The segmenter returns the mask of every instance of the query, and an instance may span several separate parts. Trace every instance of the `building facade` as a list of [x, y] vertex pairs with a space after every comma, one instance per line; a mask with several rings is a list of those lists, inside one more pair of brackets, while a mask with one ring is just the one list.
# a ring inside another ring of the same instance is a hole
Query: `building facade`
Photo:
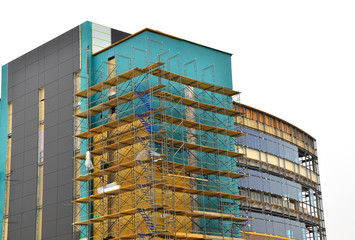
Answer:
[[[245, 137], [237, 138], [239, 152], [243, 152], [246, 156], [238, 166], [245, 166], [245, 171], [249, 177], [238, 183], [241, 194], [251, 197], [249, 201], [241, 202], [241, 208], [248, 212], [248, 216], [253, 218], [253, 222], [244, 229], [246, 235], [253, 235], [253, 233], [261, 233], [295, 239], [326, 239], [320, 182], [318, 164], [316, 141], [313, 137], [290, 123], [272, 115], [246, 105], [241, 105], [245, 118], [238, 117], [236, 130], [246, 133]], [[266, 235], [259, 235], [264, 240]]]
[[130, 34], [89, 22], [86, 22], [2, 67], [2, 85], [0, 105], [0, 167], [1, 173], [0, 204], [3, 214], [2, 239], [249, 239], [326, 239], [315, 141], [311, 136], [294, 126], [276, 117], [232, 100], [240, 93], [232, 89], [231, 58], [230, 54], [149, 29]]

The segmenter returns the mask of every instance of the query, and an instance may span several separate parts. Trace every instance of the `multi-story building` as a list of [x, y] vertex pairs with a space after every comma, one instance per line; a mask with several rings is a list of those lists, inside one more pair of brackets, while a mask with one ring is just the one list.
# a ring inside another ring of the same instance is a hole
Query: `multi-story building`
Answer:
[[[246, 236], [248, 232], [257, 233], [262, 233], [296, 239], [326, 239], [319, 174], [316, 141], [312, 136], [286, 121], [265, 112], [246, 105], [241, 105], [244, 116], [237, 119], [236, 130], [246, 133], [245, 137], [237, 138], [237, 151], [246, 155], [238, 165], [245, 168], [244, 172], [249, 176], [239, 183], [240, 194], [250, 197], [250, 200], [241, 202], [240, 208], [248, 212], [248, 216], [254, 220], [244, 229]], [[259, 234], [260, 239], [267, 239], [264, 234]]]
[[239, 92], [232, 90], [231, 54], [204, 46], [150, 29], [130, 34], [89, 22], [86, 22], [7, 64], [2, 67], [2, 85], [0, 105], [0, 166], [1, 170], [0, 207], [3, 211], [2, 239], [221, 239], [326, 239], [315, 140], [303, 131], [279, 118], [239, 103]]

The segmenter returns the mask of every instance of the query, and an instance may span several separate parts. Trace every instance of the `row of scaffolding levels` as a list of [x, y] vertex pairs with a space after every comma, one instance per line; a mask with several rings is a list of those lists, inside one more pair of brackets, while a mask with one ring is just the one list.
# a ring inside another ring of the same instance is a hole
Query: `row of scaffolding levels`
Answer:
[[75, 150], [74, 197], [74, 230], [79, 239], [209, 239], [239, 239], [241, 226], [248, 220], [240, 216], [238, 201], [247, 198], [238, 194], [238, 179], [246, 176], [237, 169], [237, 159], [244, 156], [236, 151], [235, 138], [244, 135], [234, 129], [234, 118], [242, 114], [233, 108], [232, 96], [240, 93], [164, 70], [164, 63], [158, 62], [143, 68], [135, 68], [121, 74], [111, 74], [105, 79], [99, 79], [97, 84], [91, 84], [87, 78], [87, 89], [80, 90], [84, 77], [76, 78], [75, 109], [75, 125], [74, 146]]

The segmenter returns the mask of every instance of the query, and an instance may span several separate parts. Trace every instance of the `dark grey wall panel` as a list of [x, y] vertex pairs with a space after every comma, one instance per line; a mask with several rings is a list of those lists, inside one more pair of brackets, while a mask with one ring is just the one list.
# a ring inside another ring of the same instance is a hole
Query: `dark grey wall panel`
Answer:
[[[36, 206], [36, 197], [38, 197], [34, 194], [30, 195], [27, 195], [23, 197], [22, 206], [22, 212], [28, 212], [32, 211], [33, 212]], [[25, 222], [24, 225], [26, 224], [33, 225], [33, 223], [29, 223]]]
[[[52, 221], [45, 221], [45, 226], [47, 226], [43, 229], [42, 238], [45, 239], [52, 239], [50, 238], [57, 239], [55, 238], [57, 235], [57, 219], [56, 219]], [[44, 210], [46, 209], [43, 209], [44, 213], [45, 212]], [[67, 239], [69, 240], [71, 238]]]
[[23, 108], [25, 107], [24, 102], [24, 97], [26, 90], [25, 92], [26, 88], [26, 83], [24, 82], [22, 82], [20, 83], [14, 87], [13, 88], [13, 97], [15, 100], [15, 101], [20, 99], [21, 98], [22, 98], [23, 104], [18, 106], [21, 106]]
[[38, 107], [39, 95], [38, 91], [39, 87], [31, 91], [29, 89], [28, 91], [26, 90], [25, 100], [25, 104], [26, 108], [30, 106], [36, 106], [37, 108], [36, 112], [38, 113]]
[[[57, 96], [46, 97], [46, 100], [45, 105], [47, 110], [46, 111], [46, 115], [47, 113], [58, 112], [58, 96], [56, 95]], [[48, 127], [47, 124], [46, 127]], [[58, 85], [53, 85], [56, 86]]]
[[[25, 137], [28, 137], [32, 135], [32, 137], [35, 133], [36, 134], [36, 138], [38, 138], [38, 121], [37, 119], [29, 120], [31, 119], [27, 120], [26, 117], [26, 112], [25, 114], [25, 126], [26, 124], [25, 131]], [[33, 147], [37, 147], [37, 143], [36, 145]], [[28, 108], [31, 109], [33, 108]]]
[[59, 71], [58, 73], [59, 69], [58, 65], [57, 64], [56, 66], [49, 68], [45, 70], [45, 84], [49, 84], [53, 82], [57, 83], [58, 85], [57, 79], [58, 81]]
[[35, 233], [35, 228], [32, 227], [34, 226], [29, 226], [31, 227], [24, 227], [22, 231], [22, 234], [25, 236], [33, 236], [37, 233]]
[[73, 165], [73, 158], [72, 160], [73, 156], [73, 152], [66, 152], [62, 154], [58, 154], [58, 159], [60, 159], [60, 161], [58, 161], [58, 170], [64, 169], [65, 168], [72, 167]]
[[[25, 146], [24, 150], [26, 151], [34, 149], [38, 149], [38, 133], [35, 133], [33, 134], [25, 137]], [[25, 130], [27, 127], [27, 125], [31, 125], [29, 123], [25, 123]]]
[[38, 149], [38, 89], [43, 87], [45, 91], [45, 98], [44, 171], [43, 180], [44, 184], [43, 211], [43, 239], [72, 239], [72, 209], [71, 205], [73, 185], [71, 181], [73, 173], [73, 117], [73, 73], [79, 69], [80, 62], [79, 49], [79, 27], [76, 27], [45, 44], [20, 57], [9, 63], [8, 101], [13, 103], [12, 167], [10, 190], [9, 229], [9, 239], [20, 240], [34, 239], [35, 235], [37, 191]]
[[59, 124], [58, 117], [58, 111], [51, 111], [53, 112], [48, 112], [46, 115], [46, 127], [50, 128], [51, 127], [55, 126]]
[[[45, 183], [43, 188], [44, 190], [44, 199], [46, 199], [46, 202], [45, 200], [44, 205], [48, 204], [47, 199], [51, 197], [47, 194], [54, 190], [53, 188], [57, 188], [57, 180], [58, 174], [57, 172], [53, 172], [51, 173], [45, 174], [44, 176], [46, 180], [46, 185]], [[49, 164], [53, 164], [55, 163], [51, 163]]]
[[[35, 75], [25, 82], [26, 86], [26, 93], [36, 90], [39, 88], [38, 83], [38, 74]], [[38, 95], [37, 93], [37, 99], [35, 100], [38, 100]], [[33, 104], [35, 102], [29, 102]]]
[[[11, 224], [9, 224], [8, 229], [9, 232], [15, 232], [13, 233], [20, 232], [20, 233], [22, 232], [17, 230], [21, 228], [21, 213], [17, 213], [19, 214], [14, 214], [12, 215]], [[19, 204], [18, 207], [21, 212], [22, 210], [21, 206], [21, 202], [20, 203], [18, 201], [14, 201], [13, 205], [18, 204]], [[9, 234], [9, 239], [17, 240], [15, 239], [22, 239], [20, 238], [16, 238], [15, 235], [13, 236]], [[10, 208], [11, 210], [11, 206], [10, 204]], [[21, 198], [20, 200], [21, 201]]]
[[37, 161], [38, 157], [38, 149], [30, 149], [32, 150], [25, 151], [24, 154], [24, 162], [23, 160], [24, 166], [25, 166], [29, 165]]
[[36, 176], [32, 173], [37, 171], [37, 164], [30, 164], [32, 165], [28, 165], [24, 167], [24, 176], [23, 174], [24, 181], [28, 181], [31, 180], [36, 179]]
[[[11, 168], [14, 169], [18, 169], [23, 167], [24, 165], [24, 158], [25, 154], [26, 153], [22, 152], [16, 155], [12, 155]], [[14, 157], [17, 160], [15, 161], [14, 162]]]
[[131, 34], [121, 31], [114, 29], [111, 28], [111, 44], [112, 44], [119, 41], [119, 40], [123, 40], [122, 39], [127, 37], [131, 35]]
[[[35, 178], [32, 179], [27, 181], [24, 181], [23, 186], [23, 196], [27, 196], [32, 194], [36, 194], [37, 192], [36, 193], [37, 187], [37, 179]], [[35, 171], [36, 173], [38, 172], [36, 171]]]
[[38, 66], [39, 64], [37, 60], [36, 62], [32, 63], [29, 65], [27, 65], [25, 69], [26, 71], [25, 76], [26, 74], [26, 80], [29, 79], [30, 79], [35, 76], [38, 75], [39, 71]]
[[38, 63], [39, 57], [39, 52], [38, 48], [36, 48], [25, 55], [25, 60], [27, 65], [29, 65], [36, 62]]

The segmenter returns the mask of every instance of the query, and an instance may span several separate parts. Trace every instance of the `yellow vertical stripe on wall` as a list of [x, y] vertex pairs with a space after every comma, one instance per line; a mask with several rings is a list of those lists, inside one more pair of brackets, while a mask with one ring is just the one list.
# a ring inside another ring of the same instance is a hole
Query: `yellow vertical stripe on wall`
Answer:
[[36, 238], [37, 240], [41, 240], [42, 238], [42, 216], [43, 194], [43, 156], [44, 128], [44, 120], [45, 96], [44, 89], [42, 88], [40, 89], [39, 90], [39, 117], [38, 138], [38, 165], [37, 180], [38, 178], [37, 185], [37, 208], [36, 229]]
[[11, 135], [12, 131], [12, 103], [9, 103], [8, 108], [8, 133], [9, 133], [7, 141], [7, 150], [5, 180], [5, 199], [4, 208], [3, 229], [3, 233], [2, 238], [3, 240], [7, 240], [8, 238], [8, 221], [9, 207], [10, 187], [10, 183], [11, 163], [11, 151], [12, 139]]

